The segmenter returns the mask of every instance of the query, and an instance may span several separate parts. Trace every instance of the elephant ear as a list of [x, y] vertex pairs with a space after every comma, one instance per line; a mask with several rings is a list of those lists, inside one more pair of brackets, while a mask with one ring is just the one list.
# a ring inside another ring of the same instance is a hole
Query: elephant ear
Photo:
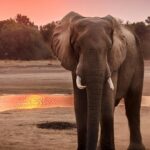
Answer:
[[127, 49], [127, 43], [126, 32], [124, 28], [116, 19], [111, 16], [108, 16], [104, 19], [107, 19], [111, 25], [112, 29], [111, 37], [112, 39], [112, 46], [109, 52], [108, 53], [108, 61], [111, 71], [117, 71], [121, 65], [124, 61], [126, 57]]
[[71, 71], [75, 70], [75, 69], [77, 65], [77, 59], [72, 47], [73, 47], [71, 43], [71, 39], [73, 22], [74, 19], [77, 19], [81, 17], [79, 14], [72, 12], [71, 12], [63, 18], [59, 23], [57, 23], [53, 33], [51, 45], [52, 49], [54, 53], [60, 61], [62, 66], [66, 69]]

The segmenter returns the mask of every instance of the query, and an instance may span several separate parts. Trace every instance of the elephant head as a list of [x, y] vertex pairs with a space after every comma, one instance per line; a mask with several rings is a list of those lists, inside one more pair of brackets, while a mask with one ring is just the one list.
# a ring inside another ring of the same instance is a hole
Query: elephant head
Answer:
[[56, 26], [53, 33], [53, 37], [51, 43], [52, 49], [58, 58], [61, 62], [62, 66], [68, 70], [72, 71], [76, 76], [76, 86], [81, 90], [86, 88], [87, 97], [88, 105], [88, 114], [87, 129], [88, 127], [87, 144], [88, 148], [95, 149], [94, 141], [96, 144], [98, 134], [99, 120], [100, 107], [104, 84], [109, 84], [109, 88], [113, 93], [114, 86], [111, 77], [112, 72], [117, 71], [122, 63], [123, 63], [126, 57], [126, 36], [122, 27], [117, 21], [116, 19], [111, 16], [107, 16], [103, 18], [93, 17], [92, 18], [88, 17], [84, 17], [74, 12], [71, 12], [62, 19]]
[[[126, 39], [120, 24], [118, 23], [116, 19], [111, 16], [107, 16], [103, 18], [87, 18], [80, 15], [74, 12], [70, 12], [69, 14], [65, 16], [62, 20], [56, 23], [56, 26], [53, 33], [53, 37], [51, 42], [52, 50], [53, 50], [55, 54], [61, 62], [62, 66], [68, 70], [72, 71], [76, 71], [77, 75], [78, 75], [77, 80], [77, 84], [80, 89], [82, 89], [86, 87], [81, 85], [81, 77], [80, 77], [82, 70], [84, 70], [85, 66], [84, 65], [83, 66], [84, 62], [88, 62], [88, 58], [86, 54], [82, 54], [85, 52], [82, 52], [81, 48], [85, 49], [85, 51], [87, 46], [87, 50], [88, 49], [92, 46], [94, 46], [90, 49], [97, 49], [97, 52], [103, 50], [101, 51], [106, 51], [100, 56], [106, 59], [104, 65], [106, 65], [107, 75], [110, 76], [112, 71], [118, 70], [118, 69], [124, 60], [126, 56]], [[93, 32], [92, 36], [95, 36], [95, 40], [94, 42], [94, 38], [90, 41], [91, 37], [92, 38], [90, 34], [92, 34], [87, 32]], [[92, 26], [93, 21], [97, 22], [96, 27], [90, 27]], [[108, 81], [110, 83], [110, 87], [113, 88], [112, 81], [111, 83], [110, 77]], [[85, 37], [84, 38], [88, 44], [86, 44], [82, 41], [83, 37]], [[93, 28], [98, 28], [99, 31], [95, 31], [95, 29]], [[89, 65], [85, 68], [90, 69]], [[85, 56], [87, 60], [84, 60], [83, 56], [84, 58]], [[87, 45], [88, 45], [90, 46], [88, 48]]]

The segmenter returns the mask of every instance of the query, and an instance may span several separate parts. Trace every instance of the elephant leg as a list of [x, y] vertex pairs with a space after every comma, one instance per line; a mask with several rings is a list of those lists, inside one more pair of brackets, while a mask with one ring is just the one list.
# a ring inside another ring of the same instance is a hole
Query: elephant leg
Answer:
[[139, 77], [137, 81], [136, 79], [136, 83], [133, 79], [133, 82], [129, 90], [125, 99], [126, 117], [127, 115], [128, 121], [130, 132], [130, 144], [128, 148], [128, 150], [145, 150], [145, 148], [143, 144], [142, 143], [142, 138], [140, 128], [140, 109], [141, 105], [142, 91], [142, 80], [141, 82]]
[[74, 93], [74, 104], [76, 120], [77, 126], [78, 142], [78, 150], [86, 150], [86, 145], [87, 129], [87, 97], [86, 90], [81, 90], [76, 87], [76, 75], [74, 74], [72, 74], [73, 81]]
[[101, 131], [99, 143], [99, 145], [98, 149], [101, 150], [115, 150], [114, 137], [114, 118], [115, 100], [116, 92], [117, 88], [118, 72], [114, 72], [111, 77], [114, 85], [114, 90], [111, 89], [107, 81], [104, 87], [103, 96], [101, 106], [101, 118], [100, 116]]
[[114, 140], [114, 106], [115, 108], [114, 103], [114, 91], [111, 90], [108, 84], [109, 83], [107, 83], [104, 89], [102, 101], [101, 106], [101, 114], [100, 118], [101, 130], [101, 134], [100, 138], [99, 145], [98, 149], [101, 150], [113, 150], [115, 149]]

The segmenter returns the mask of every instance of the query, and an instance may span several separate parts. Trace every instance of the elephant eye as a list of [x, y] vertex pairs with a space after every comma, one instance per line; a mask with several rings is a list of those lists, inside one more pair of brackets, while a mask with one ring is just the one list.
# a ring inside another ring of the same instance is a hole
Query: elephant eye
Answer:
[[112, 44], [110, 43], [108, 43], [107, 47], [109, 51], [112, 49]]
[[108, 47], [108, 50], [111, 50], [112, 46], [110, 44]]
[[80, 49], [80, 47], [78, 43], [74, 43], [72, 47], [73, 48], [73, 52], [76, 58], [79, 59]]

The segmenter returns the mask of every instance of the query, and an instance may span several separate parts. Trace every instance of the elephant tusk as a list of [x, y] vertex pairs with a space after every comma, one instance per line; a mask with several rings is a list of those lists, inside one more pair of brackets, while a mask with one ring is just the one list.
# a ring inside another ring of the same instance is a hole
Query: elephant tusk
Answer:
[[85, 89], [86, 87], [87, 86], [83, 86], [81, 83], [81, 78], [82, 77], [78, 76], [76, 78], [76, 84], [79, 89]]
[[108, 78], [108, 83], [111, 89], [114, 90], [114, 87], [111, 77]]

